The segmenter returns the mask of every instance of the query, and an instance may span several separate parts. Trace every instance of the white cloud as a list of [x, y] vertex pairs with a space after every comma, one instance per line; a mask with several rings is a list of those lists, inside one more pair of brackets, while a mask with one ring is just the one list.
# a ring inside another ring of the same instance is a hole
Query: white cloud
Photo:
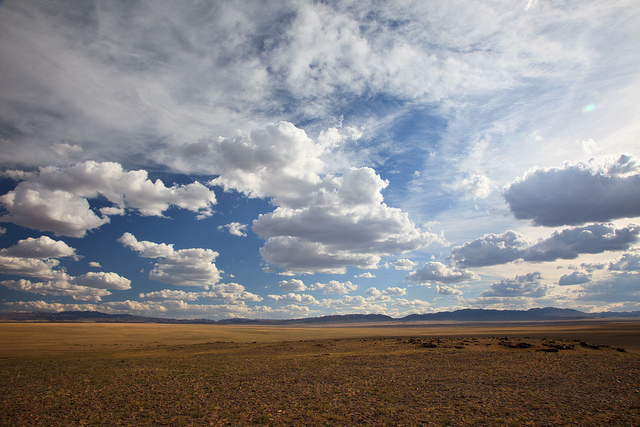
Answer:
[[455, 295], [462, 295], [462, 291], [461, 291], [453, 286], [440, 285], [436, 285], [435, 289], [434, 290], [436, 294], [441, 295], [448, 295], [446, 296]]
[[54, 240], [46, 236], [41, 236], [38, 238], [28, 238], [18, 241], [15, 245], [5, 249], [0, 249], [0, 256], [43, 259], [67, 257], [77, 258], [74, 248], [68, 246], [65, 242]]
[[628, 249], [640, 239], [640, 227], [633, 224], [623, 228], [617, 228], [612, 224], [594, 224], [586, 226], [569, 228], [555, 232], [550, 237], [531, 243], [516, 231], [508, 231], [500, 235], [488, 234], [481, 238], [457, 247], [451, 250], [450, 260], [459, 266], [483, 266], [504, 264], [521, 259], [530, 262], [554, 261], [560, 259], [575, 259], [581, 254], [595, 254], [607, 251], [619, 251]]
[[439, 262], [426, 262], [423, 266], [407, 275], [406, 279], [418, 283], [426, 283], [430, 282], [445, 283], [456, 283], [476, 280], [480, 279], [478, 275], [470, 271], [449, 266], [447, 266]]
[[48, 280], [61, 279], [65, 279], [69, 276], [62, 270], [55, 270], [61, 263], [56, 259], [51, 259], [43, 260], [32, 258], [21, 258], [0, 256], [0, 274], [34, 277]]
[[107, 296], [112, 294], [108, 290], [74, 284], [68, 281], [60, 280], [41, 282], [33, 282], [23, 279], [11, 280], [0, 281], [1, 285], [13, 290], [35, 294], [54, 296], [69, 296], [75, 300], [86, 301], [100, 301], [102, 297]]
[[308, 317], [312, 312], [309, 306], [293, 304], [289, 304], [282, 307], [276, 308], [268, 306], [254, 306], [248, 314], [256, 318], [263, 318], [272, 319], [283, 318], [287, 319]]
[[375, 278], [376, 276], [369, 272], [366, 272], [356, 276], [354, 277], [365, 278]]
[[346, 294], [353, 291], [357, 290], [357, 285], [353, 284], [349, 281], [343, 282], [339, 282], [335, 280], [332, 280], [327, 283], [316, 283], [309, 286], [307, 290], [314, 291], [322, 291], [323, 294]]
[[[327, 166], [320, 158], [326, 149], [321, 145], [313, 142], [304, 131], [287, 122], [279, 122], [251, 132], [250, 134], [198, 143], [202, 151], [197, 157], [206, 161], [219, 176], [208, 183], [221, 186], [226, 190], [236, 190], [249, 197], [264, 198], [272, 198], [277, 205], [298, 206], [305, 203], [306, 196], [315, 190], [320, 181], [319, 175]], [[184, 160], [190, 164], [192, 160], [188, 158]]]
[[228, 283], [224, 284], [217, 284], [210, 287], [208, 291], [198, 292], [187, 292], [180, 290], [168, 290], [168, 289], [139, 294], [139, 298], [148, 301], [165, 301], [169, 300], [182, 301], [210, 300], [219, 301], [224, 301], [229, 303], [248, 302], [257, 302], [262, 301], [261, 297], [245, 290], [244, 286], [236, 283]]
[[385, 302], [372, 300], [359, 295], [345, 295], [337, 299], [323, 299], [320, 304], [321, 306], [331, 310], [339, 314], [343, 314], [364, 313], [368, 314], [373, 313], [383, 313], [387, 310], [387, 306]]
[[57, 258], [69, 257], [77, 260], [76, 250], [62, 241], [57, 241], [45, 236], [37, 238], [29, 238], [21, 240], [11, 247], [0, 250], [0, 274], [31, 277], [45, 280], [45, 282], [34, 282], [24, 279], [3, 281], [2, 285], [11, 289], [35, 294], [55, 296], [68, 296], [78, 300], [85, 300], [100, 301], [103, 296], [112, 295], [108, 290], [129, 290], [131, 281], [113, 272], [89, 272], [79, 276], [71, 276], [60, 266], [60, 262]]
[[631, 271], [640, 272], [640, 254], [636, 253], [625, 253], [621, 258], [611, 262], [608, 268], [613, 271]]
[[71, 280], [72, 283], [77, 285], [100, 289], [123, 290], [131, 289], [131, 281], [113, 272], [88, 272], [84, 274], [76, 277]]
[[224, 225], [218, 226], [218, 230], [223, 230], [227, 229], [231, 235], [234, 235], [240, 237], [246, 237], [247, 235], [246, 231], [247, 225], [248, 224], [242, 224], [238, 222], [231, 222], [231, 223]]
[[140, 257], [158, 259], [149, 275], [150, 279], [179, 286], [198, 286], [207, 287], [220, 281], [221, 277], [219, 271], [214, 263], [218, 253], [210, 249], [194, 248], [175, 250], [172, 244], [156, 243], [148, 241], [138, 241], [133, 234], [126, 232], [117, 240], [125, 246], [140, 253]]
[[101, 268], [101, 264], [99, 262], [95, 261], [91, 261], [90, 263], [89, 261], [89, 266], [95, 268]]
[[483, 199], [489, 196], [492, 191], [492, 181], [487, 176], [475, 174], [466, 178], [460, 178], [450, 184], [443, 184], [443, 187], [448, 190], [463, 193], [467, 198], [474, 199]]
[[300, 304], [305, 305], [314, 304], [320, 304], [312, 295], [302, 294], [289, 293], [285, 295], [268, 295], [268, 297], [278, 302], [283, 302], [289, 304]]
[[307, 207], [297, 208], [279, 207], [271, 213], [260, 215], [253, 223], [253, 231], [267, 241], [261, 250], [261, 255], [266, 262], [294, 272], [303, 273], [317, 272], [342, 273], [347, 265], [354, 265], [360, 268], [376, 268], [382, 255], [411, 251], [425, 246], [440, 238], [430, 233], [419, 231], [409, 219], [408, 215], [399, 209], [389, 207], [384, 203], [381, 191], [388, 185], [370, 168], [351, 168], [340, 177], [328, 176], [313, 194], [311, 203]]
[[640, 303], [640, 274], [636, 271], [616, 271], [611, 274], [582, 284], [581, 288], [578, 292], [577, 300], [582, 301], [602, 302], [611, 303], [627, 302], [636, 304]]
[[598, 151], [598, 146], [596, 142], [592, 139], [588, 139], [581, 142], [581, 146], [583, 150], [586, 154], [591, 154], [595, 151]]
[[279, 288], [280, 288], [286, 291], [303, 291], [307, 290], [307, 286], [304, 284], [302, 280], [296, 279], [291, 279], [287, 281], [280, 281], [279, 284]]
[[0, 197], [0, 202], [9, 214], [0, 217], [0, 221], [13, 223], [25, 227], [43, 231], [52, 231], [56, 235], [64, 235], [72, 237], [84, 237], [87, 231], [101, 226], [110, 221], [108, 217], [99, 217], [91, 210], [87, 200], [64, 191], [43, 189], [22, 182], [17, 188]]
[[480, 298], [515, 298], [519, 297], [534, 298], [540, 298], [546, 296], [550, 288], [541, 282], [541, 273], [535, 272], [524, 275], [515, 277], [515, 279], [504, 279], [491, 285], [490, 289], [480, 294]]
[[201, 298], [217, 301], [224, 301], [229, 303], [246, 302], [259, 302], [264, 299], [258, 295], [246, 291], [243, 285], [231, 282], [233, 283], [221, 283], [210, 286], [208, 291], [201, 293]]
[[195, 301], [200, 297], [199, 293], [193, 292], [187, 292], [180, 290], [173, 290], [165, 289], [165, 290], [149, 292], [150, 293], [140, 293], [137, 297], [143, 300], [156, 301], [174, 300], [181, 301]]
[[591, 279], [591, 274], [578, 271], [575, 271], [570, 274], [561, 276], [559, 280], [558, 285], [562, 286], [566, 286], [579, 284], [588, 283]]
[[369, 287], [365, 292], [365, 294], [375, 300], [382, 299], [387, 299], [388, 297], [406, 295], [406, 289], [398, 287], [389, 287], [381, 291], [374, 287]]
[[636, 217], [640, 216], [640, 167], [632, 156], [623, 155], [615, 161], [605, 162], [593, 160], [588, 163], [578, 163], [574, 165], [566, 165], [562, 168], [538, 169], [531, 170], [522, 178], [513, 183], [505, 189], [504, 196], [514, 216], [519, 219], [531, 219], [535, 225], [550, 226], [575, 225], [599, 221], [608, 221], [620, 218]]
[[[122, 215], [125, 208], [134, 210], [145, 216], [161, 216], [171, 205], [197, 213], [201, 218], [212, 214], [211, 206], [217, 202], [213, 192], [197, 181], [187, 185], [174, 185], [168, 188], [159, 179], [154, 182], [148, 179], [148, 174], [145, 170], [125, 171], [119, 163], [86, 161], [75, 165], [63, 168], [51, 166], [41, 167], [37, 174], [25, 175], [25, 180], [19, 183], [15, 189], [0, 197], [0, 201], [8, 212], [0, 220], [40, 230], [52, 231], [57, 235], [67, 235], [71, 237], [83, 237], [86, 232], [109, 222], [108, 214]], [[90, 208], [88, 199], [94, 199], [101, 195], [116, 206], [100, 209], [102, 217], [98, 217]]]
[[391, 265], [393, 265], [396, 270], [412, 270], [419, 263], [410, 260], [408, 259], [399, 259], [395, 262], [391, 263]]

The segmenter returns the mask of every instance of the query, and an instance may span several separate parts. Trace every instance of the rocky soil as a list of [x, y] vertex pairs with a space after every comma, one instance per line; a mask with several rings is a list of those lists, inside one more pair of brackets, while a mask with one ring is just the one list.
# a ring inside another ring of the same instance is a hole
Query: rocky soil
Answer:
[[54, 356], [9, 357], [0, 358], [0, 424], [4, 426], [42, 425], [219, 426], [223, 425], [332, 426], [385, 425], [402, 426], [437, 425], [505, 425], [509, 426], [544, 425], [640, 425], [640, 355], [614, 348], [577, 341], [555, 341], [538, 338], [506, 338], [403, 337], [398, 338], [319, 340], [272, 343], [212, 343], [184, 346], [158, 346], [100, 353], [77, 353]]

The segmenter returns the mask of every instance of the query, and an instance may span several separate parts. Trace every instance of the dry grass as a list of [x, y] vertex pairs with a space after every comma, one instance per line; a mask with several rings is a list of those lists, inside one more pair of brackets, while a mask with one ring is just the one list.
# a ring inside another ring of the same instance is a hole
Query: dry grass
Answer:
[[316, 326], [291, 326], [189, 325], [178, 324], [102, 323], [0, 323], [0, 357], [24, 355], [74, 353], [80, 351], [107, 351], [163, 345], [186, 345], [219, 341], [250, 342], [274, 342], [313, 339], [430, 336], [503, 336], [507, 335], [556, 338], [561, 339], [578, 339], [621, 347], [640, 354], [640, 321], [604, 320], [598, 321], [536, 322], [505, 324], [501, 322], [492, 323], [468, 324], [453, 322], [435, 324], [424, 322], [404, 325], [392, 324], [376, 324]]
[[[551, 336], [564, 333], [547, 327], [548, 338], [534, 337], [538, 330], [514, 337], [504, 333], [486, 336], [489, 330], [458, 336], [459, 330], [436, 328], [440, 333], [412, 334], [417, 330], [373, 328], [267, 328], [182, 325], [34, 325], [30, 328], [15, 329], [15, 325], [0, 325], [6, 346], [0, 359], [0, 425], [336, 425], [640, 425], [640, 355], [608, 347], [590, 348], [568, 338], [551, 340]], [[48, 341], [49, 351], [25, 338], [30, 334]], [[552, 346], [569, 348], [552, 353], [538, 351]], [[591, 328], [591, 334], [607, 335]], [[89, 339], [88, 347], [77, 339]], [[633, 329], [617, 328], [619, 333]], [[22, 336], [11, 335], [19, 329]]]

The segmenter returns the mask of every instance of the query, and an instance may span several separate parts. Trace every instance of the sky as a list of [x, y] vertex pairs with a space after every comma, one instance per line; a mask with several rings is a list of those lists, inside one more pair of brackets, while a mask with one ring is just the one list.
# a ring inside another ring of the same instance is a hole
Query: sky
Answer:
[[635, 0], [393, 1], [195, 1], [6, 0], [0, 3], [0, 312], [89, 310], [169, 318], [293, 318], [376, 312], [394, 317], [467, 308], [523, 310], [551, 306], [592, 312], [640, 310], [640, 4]]

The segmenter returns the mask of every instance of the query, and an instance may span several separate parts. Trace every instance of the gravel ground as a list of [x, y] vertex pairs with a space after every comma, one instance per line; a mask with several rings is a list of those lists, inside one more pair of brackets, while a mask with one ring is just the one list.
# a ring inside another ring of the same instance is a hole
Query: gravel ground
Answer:
[[212, 343], [183, 346], [154, 346], [134, 350], [69, 354], [58, 356], [8, 357], [0, 359], [0, 424], [10, 426], [36, 425], [175, 426], [261, 425], [294, 426], [324, 425], [335, 426], [380, 425], [406, 426], [429, 425], [547, 425], [640, 425], [640, 355], [577, 341], [554, 341], [537, 338], [486, 338], [416, 337], [408, 338], [319, 340], [273, 343]]

